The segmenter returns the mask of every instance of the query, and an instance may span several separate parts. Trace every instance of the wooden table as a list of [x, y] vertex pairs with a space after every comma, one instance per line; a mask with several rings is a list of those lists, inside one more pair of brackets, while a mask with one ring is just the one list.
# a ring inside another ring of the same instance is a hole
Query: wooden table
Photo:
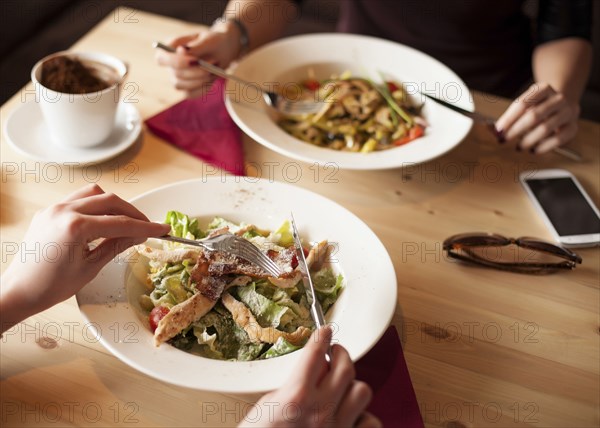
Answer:
[[[574, 271], [548, 276], [529, 276], [461, 266], [443, 258], [440, 242], [453, 233], [485, 230], [512, 236], [528, 235], [552, 239], [516, 179], [522, 170], [555, 167], [572, 170], [598, 203], [600, 196], [600, 124], [581, 121], [579, 134], [573, 146], [585, 156], [585, 163], [575, 163], [555, 155], [540, 157], [517, 152], [493, 142], [486, 130], [475, 127], [461, 145], [441, 159], [399, 170], [366, 172], [336, 171], [326, 181], [325, 172], [301, 163], [303, 175], [296, 185], [318, 192], [340, 203], [361, 217], [382, 240], [393, 260], [398, 278], [398, 301], [393, 323], [402, 333], [405, 355], [423, 417], [428, 426], [599, 426], [599, 414], [599, 291], [600, 253], [597, 248], [580, 250], [584, 263]], [[1, 376], [2, 426], [38, 425], [67, 426], [149, 426], [236, 425], [242, 408], [256, 397], [236, 397], [175, 387], [147, 377], [119, 361], [86, 335], [85, 324], [73, 298], [21, 323], [1, 340]], [[18, 155], [3, 140], [1, 146], [2, 170], [1, 192], [2, 268], [11, 260], [4, 245], [19, 241], [35, 211], [52, 203], [90, 181], [94, 181], [127, 199], [169, 182], [215, 173], [213, 169], [144, 131], [143, 142], [93, 171], [64, 167], [57, 182], [47, 166]], [[151, 41], [189, 32], [190, 24], [127, 9], [116, 10], [75, 45], [74, 49], [104, 51], [130, 61], [131, 77], [126, 93], [146, 118], [176, 102], [182, 96], [171, 88], [167, 73], [154, 64]], [[246, 138], [244, 142], [249, 174], [279, 180], [289, 160]], [[496, 117], [507, 107], [507, 101], [475, 93], [476, 109]], [[29, 86], [2, 107], [2, 120], [23, 101], [33, 97]], [[56, 344], [43, 338], [61, 334]], [[276, 162], [270, 170], [266, 162]]]

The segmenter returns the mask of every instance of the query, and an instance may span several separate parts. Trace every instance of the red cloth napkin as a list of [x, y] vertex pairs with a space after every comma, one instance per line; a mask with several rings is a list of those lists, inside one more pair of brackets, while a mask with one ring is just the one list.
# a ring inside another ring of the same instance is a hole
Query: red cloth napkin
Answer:
[[358, 379], [367, 383], [371, 386], [374, 395], [368, 411], [377, 416], [382, 422], [384, 427], [423, 428], [424, 426], [403, 353], [397, 330], [394, 326], [390, 326], [373, 349], [360, 359], [355, 365]]
[[218, 79], [204, 95], [194, 99], [187, 99], [146, 120], [146, 124], [153, 133], [190, 154], [236, 175], [244, 175], [244, 157], [240, 130], [229, 116], [224, 103], [224, 79]]

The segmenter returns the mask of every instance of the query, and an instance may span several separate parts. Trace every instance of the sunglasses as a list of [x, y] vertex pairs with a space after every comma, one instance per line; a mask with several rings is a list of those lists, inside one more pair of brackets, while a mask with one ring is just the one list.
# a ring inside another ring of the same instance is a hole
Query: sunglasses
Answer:
[[575, 253], [565, 248], [534, 238], [524, 237], [516, 238], [507, 238], [498, 234], [478, 233], [452, 235], [444, 241], [443, 248], [449, 257], [463, 261], [497, 269], [521, 273], [538, 274], [551, 273], [560, 270], [574, 269], [576, 265], [582, 263], [582, 258]]

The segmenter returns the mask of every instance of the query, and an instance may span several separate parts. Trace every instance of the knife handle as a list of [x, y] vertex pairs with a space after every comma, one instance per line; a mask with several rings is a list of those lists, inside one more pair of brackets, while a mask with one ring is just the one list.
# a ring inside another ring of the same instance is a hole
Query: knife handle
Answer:
[[[311, 315], [315, 323], [316, 328], [319, 329], [326, 325], [323, 314], [321, 306], [317, 302], [313, 302], [310, 309], [311, 311]], [[328, 364], [331, 365], [332, 359], [332, 351], [331, 344], [329, 344], [325, 357]]]

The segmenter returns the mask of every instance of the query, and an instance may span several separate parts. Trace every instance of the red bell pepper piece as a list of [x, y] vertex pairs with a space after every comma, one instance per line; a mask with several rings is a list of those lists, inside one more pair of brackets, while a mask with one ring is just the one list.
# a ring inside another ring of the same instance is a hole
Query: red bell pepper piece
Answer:
[[307, 89], [313, 91], [313, 92], [318, 90], [320, 87], [320, 82], [315, 79], [307, 79], [303, 82], [303, 86]]
[[390, 81], [386, 82], [388, 89], [390, 93], [394, 93], [395, 91], [399, 90], [399, 88], [394, 82]]
[[424, 128], [420, 125], [416, 125], [409, 129], [408, 134], [409, 135], [407, 135], [394, 141], [393, 144], [397, 146], [403, 145], [420, 137], [423, 136], [424, 132]]

